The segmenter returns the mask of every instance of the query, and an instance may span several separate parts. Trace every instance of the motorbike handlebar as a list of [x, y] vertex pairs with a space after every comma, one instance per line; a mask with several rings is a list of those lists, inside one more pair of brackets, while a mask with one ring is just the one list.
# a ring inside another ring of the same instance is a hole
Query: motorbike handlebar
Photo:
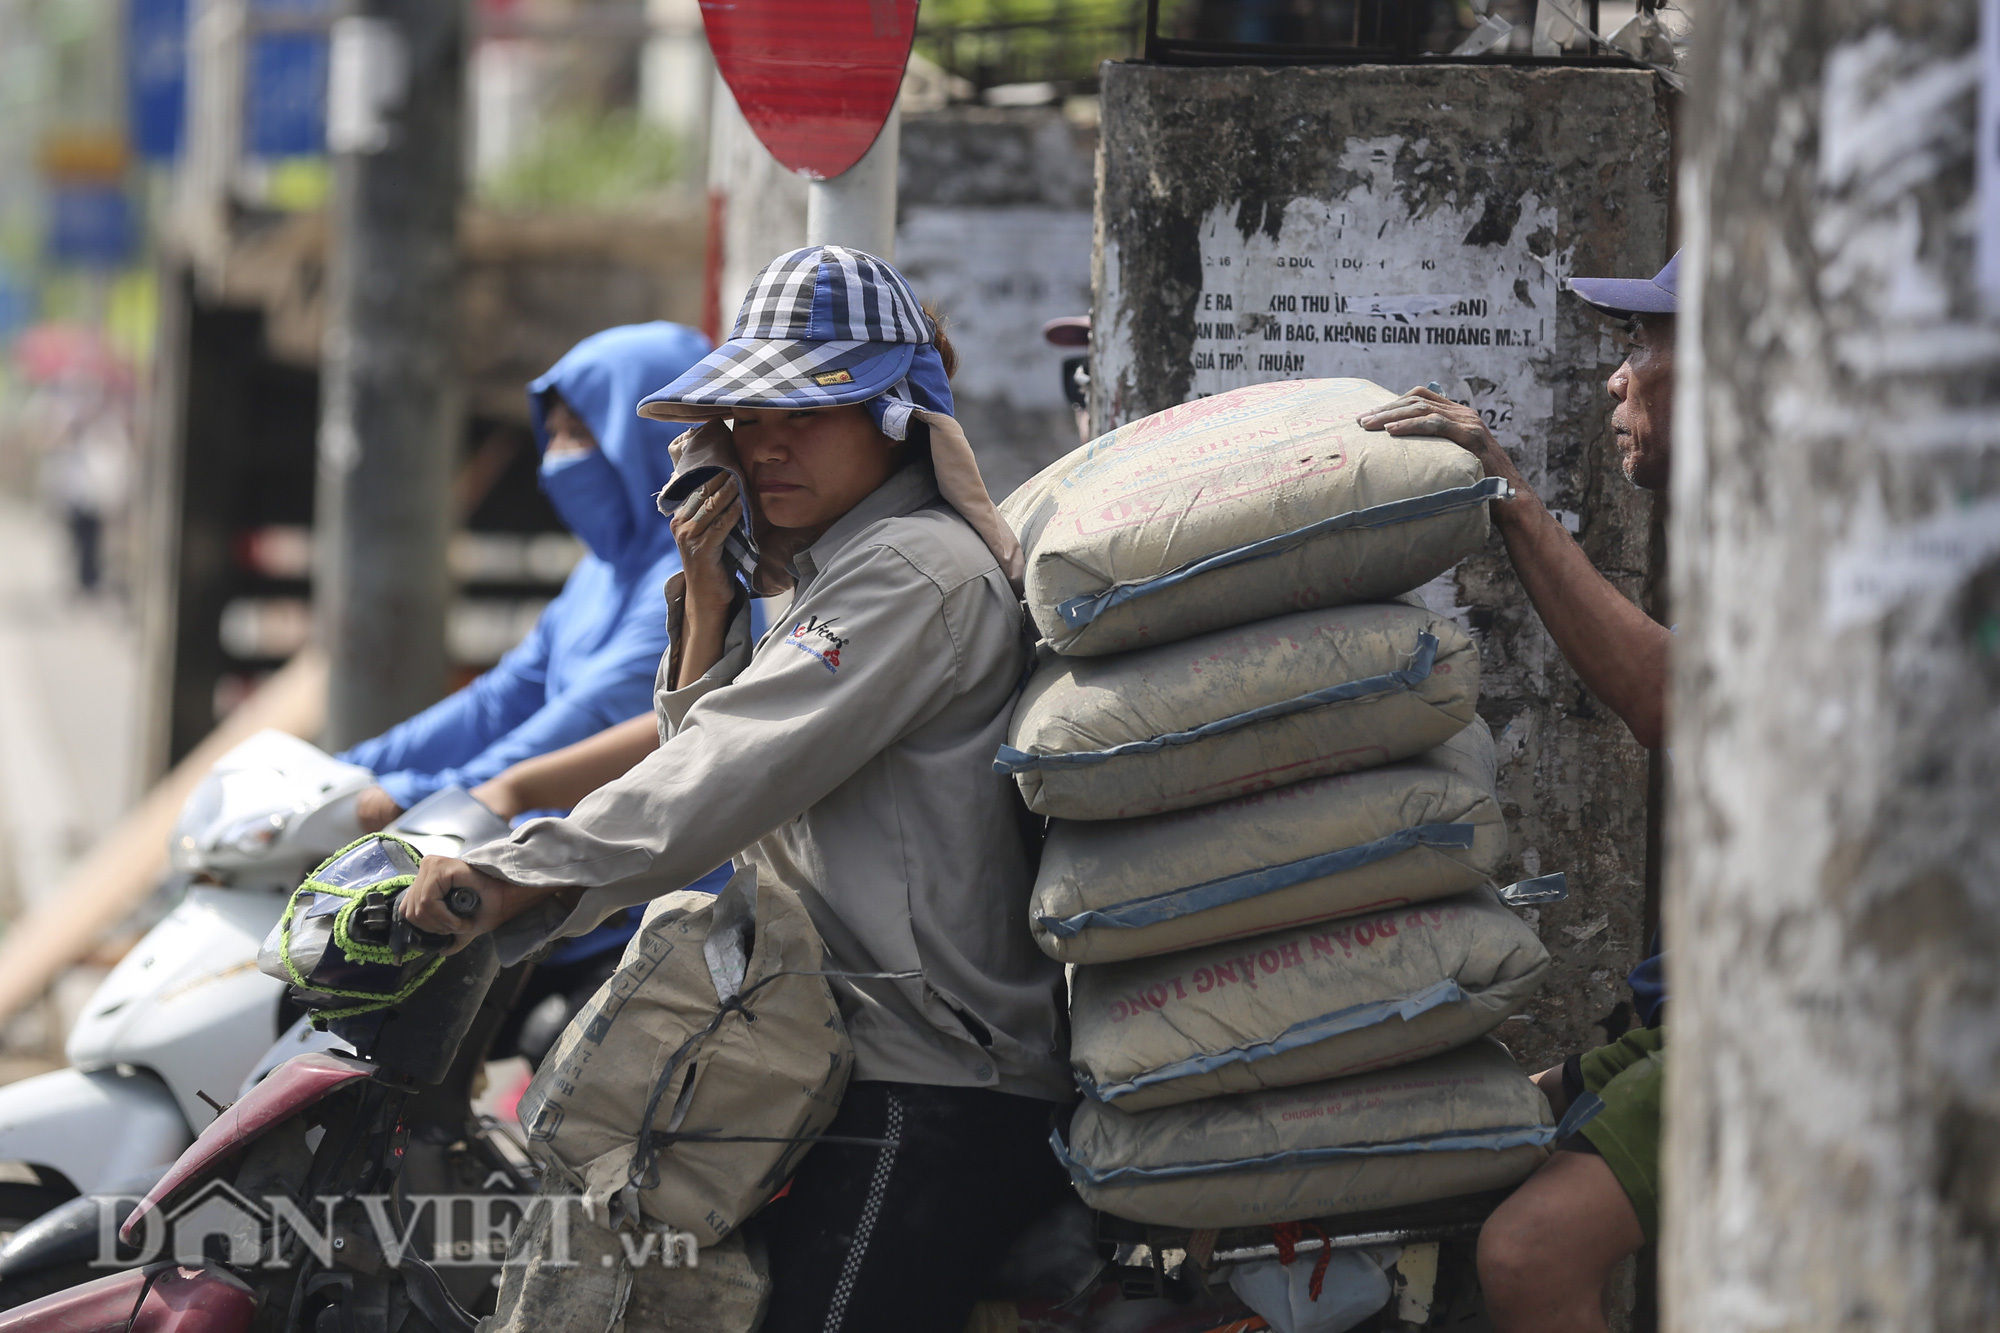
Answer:
[[[373, 896], [357, 917], [356, 925], [372, 938], [385, 941], [399, 962], [405, 954], [414, 950], [438, 951], [451, 947], [453, 936], [427, 932], [406, 922], [387, 900]], [[462, 919], [471, 919], [476, 916], [480, 897], [474, 888], [459, 886], [447, 891], [444, 902], [448, 910]]]

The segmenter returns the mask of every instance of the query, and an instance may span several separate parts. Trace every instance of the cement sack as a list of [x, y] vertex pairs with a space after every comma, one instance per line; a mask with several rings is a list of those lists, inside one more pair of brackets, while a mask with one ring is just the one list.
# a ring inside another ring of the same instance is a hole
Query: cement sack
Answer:
[[756, 1333], [768, 1304], [772, 1286], [762, 1241], [740, 1230], [707, 1249], [698, 1249], [660, 1227], [614, 1230], [584, 1211], [574, 1196], [538, 1196], [513, 1233], [502, 1269], [494, 1314], [478, 1322], [482, 1333]]
[[1067, 1140], [1058, 1133], [1052, 1141], [1086, 1204], [1119, 1217], [1167, 1227], [1220, 1228], [1336, 1216], [1515, 1186], [1543, 1160], [1555, 1129], [1547, 1100], [1499, 1044], [1489, 1039], [1417, 1063], [1298, 1087], [1242, 1094], [1134, 1113], [1086, 1100], [1073, 1115]]
[[1398, 602], [1300, 612], [1107, 659], [1044, 657], [1023, 691], [995, 767], [1014, 776], [1030, 809], [1066, 820], [1127, 818], [1200, 805], [1333, 773], [1371, 767], [1420, 754], [1460, 732], [1475, 716], [1479, 661], [1476, 647], [1453, 621], [1419, 606]]
[[745, 868], [717, 895], [689, 892], [666, 895], [651, 906], [615, 972], [558, 1040], [520, 1103], [521, 1122], [548, 1181], [575, 1192], [616, 1226], [635, 1226], [640, 1215], [695, 1235], [705, 1247], [721, 1240], [776, 1193], [835, 1114], [853, 1063], [851, 1046], [823, 970], [824, 946], [795, 893]]
[[1417, 1060], [1475, 1041], [1522, 1008], [1545, 978], [1550, 956], [1534, 932], [1486, 887], [1469, 894], [1158, 957], [1077, 969], [1071, 991], [1071, 1065], [1086, 1096], [1140, 1110], [1261, 1088], [1292, 1086]]
[[1025, 599], [1041, 635], [1061, 654], [1084, 656], [1121, 652], [1306, 608], [1385, 599], [1418, 587], [1484, 545], [1488, 531], [1487, 501], [1505, 490], [1468, 452], [1444, 440], [1362, 431], [1355, 419], [1395, 396], [1365, 379], [1270, 382], [1196, 400], [1121, 427], [1037, 474], [1000, 506], [1026, 551]]
[[1108, 962], [1187, 949], [1315, 921], [1419, 902], [1472, 890], [1492, 877], [1507, 850], [1507, 830], [1495, 794], [1494, 744], [1484, 722], [1476, 719], [1444, 744], [1410, 760], [1348, 774], [1320, 778], [1182, 811], [1126, 821], [1053, 821], [1045, 842], [1029, 917], [1037, 942], [1049, 956], [1074, 964]]

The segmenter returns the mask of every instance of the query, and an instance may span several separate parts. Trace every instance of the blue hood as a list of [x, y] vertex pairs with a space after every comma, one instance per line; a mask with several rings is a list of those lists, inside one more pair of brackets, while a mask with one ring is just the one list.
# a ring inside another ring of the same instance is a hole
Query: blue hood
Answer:
[[[634, 409], [640, 398], [702, 357], [709, 343], [696, 331], [666, 322], [613, 328], [583, 340], [529, 389], [537, 441], [546, 449], [545, 394], [555, 388], [593, 431], [600, 451], [582, 458], [609, 467], [607, 484], [580, 493], [593, 504], [630, 506], [624, 523], [592, 524], [599, 537], [525, 639], [488, 672], [454, 695], [347, 753], [349, 760], [374, 769], [382, 786], [404, 808], [447, 785], [476, 786], [514, 763], [565, 746], [651, 709], [655, 672], [667, 645], [663, 585], [680, 567], [669, 524], [652, 501], [673, 470], [667, 445], [683, 427], [638, 419]], [[617, 550], [600, 551], [606, 529], [618, 533]]]
[[712, 344], [695, 329], [663, 321], [610, 328], [584, 339], [528, 387], [531, 421], [539, 450], [547, 449], [545, 417], [548, 392], [554, 389], [590, 429], [600, 451], [619, 476], [630, 511], [630, 538], [624, 550], [592, 552], [620, 569], [649, 565], [673, 548], [671, 533], [653, 500], [671, 477], [673, 468], [667, 445], [687, 428], [685, 423], [663, 423], [636, 416], [637, 403], [661, 384], [678, 377], [707, 354]]

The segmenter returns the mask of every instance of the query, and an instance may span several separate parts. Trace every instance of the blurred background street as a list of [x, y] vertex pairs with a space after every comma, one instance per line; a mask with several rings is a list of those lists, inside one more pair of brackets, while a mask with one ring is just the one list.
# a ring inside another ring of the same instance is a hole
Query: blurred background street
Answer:
[[[366, 520], [369, 505], [324, 494], [328, 433], [352, 384], [330, 333], [343, 306], [341, 175], [378, 160], [335, 105], [374, 79], [340, 91], [338, 20], [331, 0], [0, 0], [0, 1081], [61, 1063], [63, 1039], [91, 988], [187, 885], [167, 872], [165, 828], [198, 772], [188, 756], [245, 720], [344, 741], [339, 711], [357, 659], [407, 668], [395, 717], [475, 678], [525, 635], [583, 554], [542, 495], [524, 387], [581, 338], [612, 325], [667, 319], [724, 338], [743, 290], [769, 257], [806, 242], [810, 181], [778, 164], [717, 72], [696, 0], [476, 0], [463, 38], [463, 94], [444, 115], [464, 181], [441, 181], [450, 276], [433, 295], [450, 370], [432, 390], [448, 429], [436, 441], [374, 440], [396, 457], [444, 455], [439, 573], [382, 556], [395, 579], [447, 589], [381, 643], [329, 633], [327, 556], [342, 578], [354, 549], [327, 546], [329, 506]], [[1044, 324], [1093, 312], [1103, 62], [1146, 56], [1191, 65], [1461, 54], [1481, 60], [1670, 67], [1677, 59], [1678, 12], [1649, 4], [1348, 0], [969, 0], [923, 0], [895, 111], [895, 261], [940, 312], [960, 355], [956, 405], [992, 493], [1001, 497], [1078, 442], [1086, 346], [1045, 341]], [[313, 682], [302, 653], [331, 637], [334, 689]], [[243, 713], [287, 662], [301, 665], [290, 695]], [[1601, 985], [1576, 999], [1578, 1014], [1609, 1004]]]
[[[1656, 515], [1618, 476], [1601, 387], [1623, 351], [1559, 290], [1569, 272], [1653, 272], [1672, 246], [1672, 125], [1689, 23], [1664, 0], [782, 0], [756, 7], [669, 0], [0, 0], [0, 1086], [0, 1236], [72, 1198], [147, 1184], [279, 1062], [360, 1029], [311, 1029], [313, 994], [264, 947], [311, 866], [435, 793], [490, 839], [496, 814], [452, 793], [646, 709], [652, 689], [665, 550], [635, 563], [612, 515], [651, 524], [655, 472], [634, 482], [618, 459], [633, 403], [577, 345], [600, 332], [689, 353], [728, 339], [745, 291], [772, 258], [813, 243], [889, 257], [935, 311], [957, 352], [952, 409], [997, 500], [1095, 435], [1208, 395], [1281, 379], [1366, 378], [1387, 392], [1435, 379], [1481, 411], [1594, 561], [1649, 607], [1662, 587]], [[1572, 897], [1525, 913], [1553, 956], [1543, 989], [1503, 1021], [1511, 1053], [1530, 1070], [1624, 1033], [1634, 1019], [1622, 978], [1657, 928], [1659, 780], [1646, 753], [1570, 673], [1495, 542], [1420, 589], [1428, 606], [1477, 637], [1509, 842], [1497, 882], [1568, 872]], [[450, 1079], [483, 1112], [508, 1122], [532, 1071], [608, 978], [637, 919], [616, 917], [542, 955]], [[584, 443], [559, 462], [543, 424], [561, 401]], [[334, 988], [403, 1020], [409, 989], [391, 996]], [[525, 642], [484, 685], [427, 714]], [[415, 717], [401, 738], [334, 760]], [[451, 1112], [440, 1145], [477, 1123]]]
[[[311, 637], [314, 500], [332, 166], [327, 137], [332, 9], [316, 0], [0, 0], [0, 928], [56, 897], [86, 854], [157, 781]], [[451, 596], [443, 628], [453, 687], [492, 663], [530, 627], [580, 555], [537, 489], [523, 387], [580, 337], [611, 324], [664, 317], [717, 332], [758, 263], [803, 239], [806, 183], [777, 167], [749, 132], [713, 67], [694, 0], [481, 0], [466, 62], [460, 347], [464, 416], [452, 474]], [[960, 403], [999, 494], [1076, 438], [1060, 377], [1064, 353], [1039, 338], [1045, 320], [1089, 311], [1096, 63], [1134, 51], [1141, 8], [1126, 0], [1036, 5], [932, 0], [906, 80], [898, 235], [904, 268], [939, 304], [968, 363]], [[0, 1079], [54, 1064], [76, 1007], [155, 912], [140, 904], [21, 1012], [0, 1017]]]
[[[47, 508], [17, 495], [0, 496], [0, 906], [8, 919], [54, 899], [68, 871], [129, 806], [138, 787], [138, 637], [128, 601], [112, 592], [85, 595], [76, 587], [70, 532]], [[59, 1064], [59, 1038], [100, 978], [118, 943], [128, 942], [134, 932], [127, 927], [109, 950], [66, 973], [48, 1003], [33, 1008], [9, 1025], [0, 1078], [19, 1077]]]

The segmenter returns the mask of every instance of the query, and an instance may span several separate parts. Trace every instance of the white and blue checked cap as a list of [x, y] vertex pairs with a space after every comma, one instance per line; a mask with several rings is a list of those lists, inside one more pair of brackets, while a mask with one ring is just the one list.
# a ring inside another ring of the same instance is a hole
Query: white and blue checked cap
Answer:
[[933, 341], [932, 327], [907, 279], [881, 258], [847, 247], [828, 245], [802, 248], [776, 258], [758, 274], [740, 308], [730, 339], [691, 369], [639, 403], [641, 416], [682, 421], [711, 417], [730, 407], [828, 407], [865, 401], [893, 389], [909, 371], [916, 349]]
[[768, 263], [753, 282], [738, 314], [730, 340], [793, 341], [840, 341], [925, 344], [932, 340], [929, 326], [916, 295], [902, 275], [882, 259], [848, 247], [825, 245], [797, 249]]
[[[794, 250], [769, 263], [758, 275], [742, 305], [730, 341], [638, 406], [640, 415], [661, 420], [717, 419], [736, 407], [807, 409], [865, 403], [887, 438], [907, 439], [911, 421], [919, 412], [928, 430], [929, 456], [939, 492], [979, 535], [1017, 594], [1022, 586], [1024, 558], [1019, 541], [991, 500], [969, 442], [953, 416], [948, 377], [935, 347], [935, 329], [906, 280], [889, 263], [859, 250], [829, 245]], [[719, 467], [735, 471], [725, 462], [688, 468], [661, 492], [659, 503], [666, 513]], [[731, 540], [740, 558], [755, 556], [747, 522]], [[718, 425], [682, 438], [697, 442], [724, 429]], [[754, 581], [755, 560], [740, 566]]]

